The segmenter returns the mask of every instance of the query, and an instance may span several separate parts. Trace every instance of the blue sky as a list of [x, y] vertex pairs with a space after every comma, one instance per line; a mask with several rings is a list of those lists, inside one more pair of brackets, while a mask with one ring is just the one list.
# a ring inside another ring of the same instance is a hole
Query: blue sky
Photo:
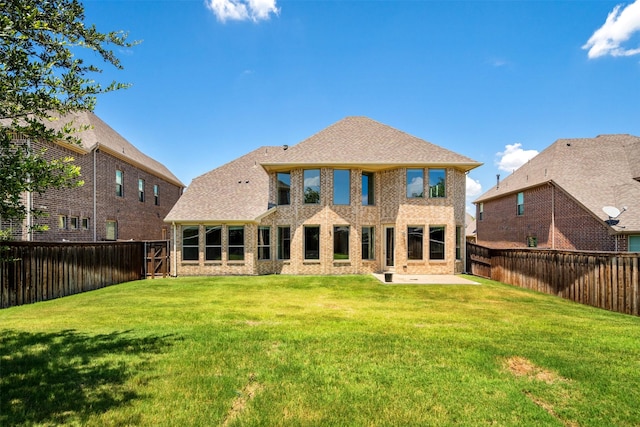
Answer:
[[132, 83], [131, 88], [98, 97], [97, 114], [138, 148], [167, 166], [185, 183], [262, 145], [294, 145], [346, 116], [366, 116], [484, 163], [468, 175], [468, 201], [494, 186], [498, 172], [502, 177], [559, 138], [590, 137], [608, 133], [640, 134], [640, 0], [625, 3], [606, 1], [446, 1], [168, 0], [86, 0], [86, 20], [102, 31], [123, 30], [142, 44], [118, 52], [125, 70], [116, 70], [105, 65], [101, 79]]

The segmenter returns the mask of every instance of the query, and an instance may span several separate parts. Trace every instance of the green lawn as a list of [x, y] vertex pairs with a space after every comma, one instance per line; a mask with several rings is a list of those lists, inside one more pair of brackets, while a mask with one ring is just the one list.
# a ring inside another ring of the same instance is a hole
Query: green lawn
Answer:
[[640, 318], [613, 313], [484, 280], [480, 286], [386, 286], [369, 276], [294, 277], [276, 276], [161, 279], [132, 282], [53, 301], [0, 310], [0, 425], [257, 425], [266, 426], [289, 425], [468, 425], [631, 426], [640, 424]]

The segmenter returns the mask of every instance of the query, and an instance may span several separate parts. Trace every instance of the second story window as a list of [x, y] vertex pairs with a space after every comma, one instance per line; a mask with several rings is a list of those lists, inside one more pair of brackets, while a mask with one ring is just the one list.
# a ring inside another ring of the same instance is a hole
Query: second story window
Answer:
[[277, 205], [290, 205], [290, 172], [278, 172], [277, 175], [277, 198], [278, 196]]
[[366, 206], [375, 204], [374, 189], [374, 172], [362, 172], [362, 205]]
[[483, 203], [479, 203], [478, 206], [478, 220], [483, 220], [484, 209], [484, 205]]
[[424, 169], [407, 169], [406, 176], [406, 194], [407, 198], [420, 198], [424, 197]]
[[441, 198], [446, 197], [446, 169], [429, 169], [429, 198]]
[[122, 197], [124, 196], [123, 191], [123, 172], [119, 170], [116, 170], [116, 177], [115, 175], [116, 181], [116, 196], [118, 197]]
[[333, 188], [334, 192], [333, 197], [333, 205], [350, 205], [350, 170], [334, 170], [334, 177]]
[[304, 204], [320, 204], [320, 169], [311, 169], [309, 170], [304, 170], [303, 176], [304, 182]]
[[156, 206], [159, 205], [159, 187], [156, 183], [153, 188], [154, 194], [154, 203]]
[[145, 182], [143, 179], [139, 179], [138, 182], [138, 197], [140, 202], [144, 202], [145, 200]]
[[519, 192], [518, 194], [517, 192], [517, 214], [518, 216], [522, 216], [524, 213], [524, 197], [523, 192]]

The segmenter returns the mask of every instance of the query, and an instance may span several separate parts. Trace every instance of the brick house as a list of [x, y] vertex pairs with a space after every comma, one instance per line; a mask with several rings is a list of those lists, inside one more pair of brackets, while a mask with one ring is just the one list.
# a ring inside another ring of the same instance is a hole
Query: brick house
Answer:
[[365, 117], [347, 117], [294, 146], [276, 146], [262, 147], [195, 179], [165, 219], [172, 227], [172, 271], [178, 275], [255, 274], [352, 274], [391, 271], [413, 274], [450, 274], [463, 271], [466, 173], [480, 163]]
[[[165, 166], [141, 152], [94, 114], [90, 112], [79, 112], [49, 123], [51, 127], [61, 126], [73, 120], [73, 126], [78, 128], [87, 124], [90, 128], [74, 135], [81, 140], [81, 144], [57, 143], [46, 143], [23, 140], [24, 144], [31, 144], [33, 148], [45, 148], [49, 159], [73, 157], [76, 165], [80, 166], [84, 186], [68, 189], [51, 189], [42, 194], [30, 193], [23, 196], [26, 205], [44, 211], [47, 216], [36, 219], [28, 216], [24, 224], [16, 224], [5, 221], [0, 226], [13, 228], [15, 238], [19, 240], [50, 241], [151, 240], [168, 238], [167, 227], [163, 220], [180, 196], [185, 186]], [[49, 231], [30, 233], [27, 225], [48, 225]]]
[[[557, 141], [481, 196], [476, 200], [477, 240], [480, 245], [503, 248], [534, 246], [541, 248], [598, 251], [640, 251], [640, 138], [629, 135], [602, 135], [595, 138], [563, 139]], [[622, 213], [611, 217], [602, 209], [608, 206], [616, 208]]]

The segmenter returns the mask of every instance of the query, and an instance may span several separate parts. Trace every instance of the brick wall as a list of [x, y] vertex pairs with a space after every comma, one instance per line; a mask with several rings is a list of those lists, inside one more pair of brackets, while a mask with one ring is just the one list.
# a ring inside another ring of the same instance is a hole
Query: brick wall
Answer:
[[[524, 214], [519, 216], [516, 210], [516, 193], [485, 202], [482, 220], [479, 215], [479, 205], [476, 212], [477, 240], [479, 245], [500, 248], [521, 248], [527, 246], [527, 238], [532, 237], [537, 239], [537, 247], [542, 248], [569, 249], [601, 251], [612, 251], [616, 249], [616, 237], [609, 234], [609, 227], [595, 217], [560, 188], [547, 184], [523, 191], [524, 199]], [[618, 238], [618, 250], [626, 250], [626, 239]], [[552, 206], [554, 206], [554, 215], [552, 215]]]
[[[204, 261], [204, 224], [200, 224], [200, 260], [182, 262], [181, 243], [181, 226], [176, 229], [177, 237], [177, 275], [251, 274], [281, 273], [286, 274], [357, 274], [384, 271], [384, 226], [395, 227], [395, 271], [410, 274], [449, 274], [462, 271], [462, 262], [455, 259], [456, 239], [456, 226], [464, 227], [465, 193], [465, 174], [452, 169], [447, 170], [447, 198], [406, 199], [406, 169], [401, 168], [375, 173], [375, 206], [362, 206], [362, 192], [361, 188], [362, 170], [352, 168], [350, 179], [350, 205], [333, 205], [333, 168], [321, 168], [321, 192], [319, 204], [303, 204], [303, 169], [290, 170], [291, 182], [290, 205], [282, 205], [274, 212], [261, 219], [259, 224], [245, 224], [245, 262], [226, 261], [226, 226], [223, 224], [223, 261], [213, 263]], [[406, 232], [409, 225], [424, 227], [423, 260], [407, 260]], [[429, 229], [431, 225], [445, 226], [445, 260], [429, 260]], [[349, 225], [349, 260], [333, 260], [333, 238], [334, 226]], [[304, 226], [320, 226], [320, 260], [304, 260]], [[271, 260], [257, 260], [256, 247], [257, 226], [269, 226], [271, 230]], [[277, 226], [289, 226], [291, 230], [291, 260], [277, 260]], [[361, 231], [363, 226], [373, 226], [375, 230], [375, 260], [362, 260], [361, 247]], [[269, 203], [277, 204], [277, 176], [273, 172], [270, 176]]]

